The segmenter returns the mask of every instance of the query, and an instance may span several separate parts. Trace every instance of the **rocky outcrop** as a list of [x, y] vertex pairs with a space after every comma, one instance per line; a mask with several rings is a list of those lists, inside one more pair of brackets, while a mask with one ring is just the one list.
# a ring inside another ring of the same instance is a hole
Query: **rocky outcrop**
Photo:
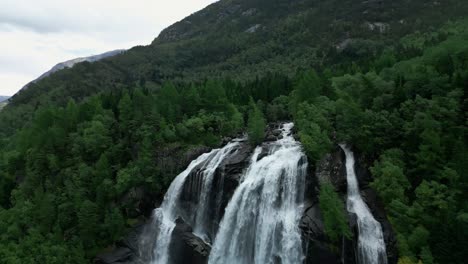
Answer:
[[[243, 172], [248, 165], [253, 149], [247, 141], [240, 141], [240, 146], [234, 150], [230, 157], [225, 159], [216, 169], [212, 185], [212, 192], [210, 192], [208, 208], [209, 210], [209, 215], [212, 215], [211, 222], [206, 224], [210, 229], [210, 239], [214, 239], [220, 220], [221, 220], [226, 206], [240, 182], [241, 177]], [[200, 170], [194, 169], [188, 177], [184, 185], [184, 188], [180, 199], [181, 205], [184, 209], [185, 214], [183, 218], [192, 223], [196, 214], [192, 211], [197, 207], [201, 193], [203, 181], [203, 175]]]
[[[346, 179], [346, 170], [344, 162], [344, 152], [337, 146], [334, 151], [326, 155], [314, 166], [309, 166], [308, 175], [306, 179], [305, 202], [305, 208], [303, 216], [301, 219], [300, 226], [302, 233], [306, 257], [305, 264], [319, 263], [336, 264], [343, 263], [343, 252], [346, 248], [351, 247], [349, 241], [342, 241], [337, 245], [332, 243], [325, 234], [323, 220], [318, 200], [320, 183], [327, 182], [332, 183], [341, 195], [346, 195], [346, 190], [347, 186]], [[349, 264], [354, 262], [345, 262]]]
[[322, 263], [336, 264], [340, 263], [340, 256], [335, 252], [332, 249], [329, 245], [329, 242], [324, 232], [324, 227], [321, 213], [318, 202], [313, 203], [315, 204], [310, 204], [307, 206], [300, 223], [300, 226], [302, 233], [306, 258], [305, 264]]
[[204, 242], [203, 240], [192, 233], [192, 227], [186, 223], [179, 217], [176, 221], [176, 226], [172, 234], [172, 238], [170, 246], [171, 255], [171, 259], [172, 263], [182, 263], [203, 264], [207, 263], [211, 247]]
[[[330, 182], [335, 188], [344, 201], [346, 201], [347, 189], [347, 184], [345, 158], [344, 152], [337, 145], [332, 152], [328, 154], [316, 164], [315, 171], [310, 170], [307, 178], [306, 197], [306, 204], [303, 216], [300, 225], [302, 232], [306, 257], [306, 263], [345, 263], [349, 264], [356, 263], [355, 250], [357, 245], [356, 234], [352, 240], [343, 240], [338, 243], [331, 244], [324, 232], [323, 222], [322, 217], [318, 203], [319, 183], [324, 182]], [[384, 237], [387, 248], [388, 263], [393, 264], [397, 262], [397, 252], [395, 235], [388, 220], [382, 203], [374, 190], [369, 187], [369, 183], [372, 179], [370, 172], [367, 168], [369, 167], [367, 159], [355, 151], [356, 160], [355, 169], [359, 183], [362, 197], [370, 209], [376, 220], [380, 222], [384, 233]], [[348, 214], [348, 223], [351, 231], [355, 234], [358, 232], [356, 218], [354, 214]]]
[[318, 162], [315, 174], [320, 182], [330, 182], [340, 194], [345, 195], [347, 191], [346, 167], [345, 164], [345, 155], [340, 147], [336, 146], [334, 150], [330, 153], [326, 154], [324, 158], [323, 158]]

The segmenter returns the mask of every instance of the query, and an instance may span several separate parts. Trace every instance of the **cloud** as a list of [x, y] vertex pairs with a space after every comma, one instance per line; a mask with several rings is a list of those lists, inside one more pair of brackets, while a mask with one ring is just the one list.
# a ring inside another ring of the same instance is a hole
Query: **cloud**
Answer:
[[34, 79], [60, 62], [78, 57], [93, 55], [116, 49], [127, 48], [137, 45], [147, 45], [166, 27], [215, 1], [211, 0], [173, 0], [169, 1], [153, 0], [86, 0], [74, 1], [52, 0], [0, 0], [0, 94], [12, 95], [25, 84]]

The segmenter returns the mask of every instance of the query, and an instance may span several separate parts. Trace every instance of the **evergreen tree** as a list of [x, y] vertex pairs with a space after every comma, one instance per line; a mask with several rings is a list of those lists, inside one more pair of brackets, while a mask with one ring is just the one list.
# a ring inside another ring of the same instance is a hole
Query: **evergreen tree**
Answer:
[[266, 121], [265, 120], [263, 116], [263, 113], [259, 110], [257, 106], [253, 101], [253, 99], [251, 99], [249, 104], [250, 110], [248, 118], [248, 130], [249, 140], [251, 144], [256, 145], [260, 144], [263, 140], [265, 136]]

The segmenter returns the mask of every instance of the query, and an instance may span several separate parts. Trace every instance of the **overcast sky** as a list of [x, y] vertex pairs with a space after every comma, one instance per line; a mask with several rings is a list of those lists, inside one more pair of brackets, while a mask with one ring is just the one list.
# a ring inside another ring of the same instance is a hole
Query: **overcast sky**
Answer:
[[68, 0], [0, 0], [0, 95], [12, 95], [28, 82], [36, 78], [59, 62], [80, 57], [93, 55], [116, 49], [126, 49], [138, 45], [148, 45], [158, 35], [161, 30], [210, 4], [216, 0]]

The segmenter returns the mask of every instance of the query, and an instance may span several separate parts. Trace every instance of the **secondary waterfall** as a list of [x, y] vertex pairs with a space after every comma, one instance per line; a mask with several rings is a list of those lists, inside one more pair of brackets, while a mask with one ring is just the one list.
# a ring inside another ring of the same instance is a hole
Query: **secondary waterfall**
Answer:
[[387, 262], [386, 249], [381, 226], [379, 222], [375, 220], [368, 207], [361, 197], [358, 183], [354, 167], [355, 161], [353, 152], [345, 145], [340, 145], [346, 155], [347, 189], [348, 194], [347, 201], [347, 210], [352, 213], [355, 213], [357, 217], [358, 230], [359, 234], [358, 239], [358, 260], [360, 264], [386, 264]]
[[[268, 146], [257, 147], [251, 159], [251, 163], [227, 207], [219, 228], [209, 259], [209, 264], [272, 264], [276, 263], [289, 264], [301, 264], [304, 258], [302, 250], [301, 237], [298, 226], [303, 208], [304, 191], [307, 161], [299, 143], [290, 135], [293, 124], [289, 123], [282, 126], [282, 139], [272, 143]], [[261, 157], [264, 148], [268, 148], [266, 156]]]
[[203, 225], [197, 223], [204, 221], [206, 212], [206, 207], [205, 203], [207, 198], [207, 194], [211, 189], [211, 185], [215, 171], [222, 161], [233, 152], [239, 144], [238, 142], [232, 142], [220, 149], [216, 149], [208, 153], [202, 155], [195, 160], [191, 162], [187, 169], [181, 173], [174, 179], [165, 195], [162, 205], [154, 211], [153, 215], [152, 224], [155, 228], [156, 240], [154, 244], [153, 254], [151, 260], [151, 264], [170, 264], [169, 248], [172, 233], [176, 225], [175, 220], [179, 217], [184, 214], [181, 210], [179, 203], [181, 192], [185, 182], [190, 173], [195, 169], [202, 174], [202, 185], [200, 197], [197, 209], [197, 213], [195, 226], [195, 230], [202, 235], [205, 233]]

